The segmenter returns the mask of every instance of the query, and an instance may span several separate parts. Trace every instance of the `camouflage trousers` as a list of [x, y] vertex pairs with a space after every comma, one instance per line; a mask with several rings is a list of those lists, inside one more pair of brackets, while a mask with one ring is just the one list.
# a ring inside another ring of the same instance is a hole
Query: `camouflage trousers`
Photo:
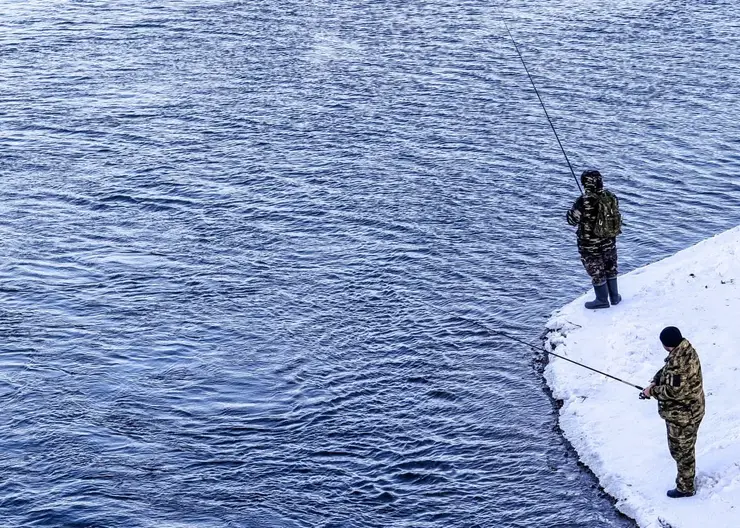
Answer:
[[695, 446], [697, 438], [698, 430], [701, 420], [686, 425], [678, 424], [666, 421], [668, 444], [670, 453], [676, 462], [677, 466], [677, 471], [676, 486], [679, 491], [688, 492], [695, 492], [695, 486], [694, 480], [695, 476]]
[[617, 256], [617, 250], [615, 245], [603, 251], [587, 251], [583, 249], [579, 251], [582, 263], [587, 272], [591, 278], [594, 285], [600, 285], [605, 283], [607, 279], [617, 277], [618, 273]]

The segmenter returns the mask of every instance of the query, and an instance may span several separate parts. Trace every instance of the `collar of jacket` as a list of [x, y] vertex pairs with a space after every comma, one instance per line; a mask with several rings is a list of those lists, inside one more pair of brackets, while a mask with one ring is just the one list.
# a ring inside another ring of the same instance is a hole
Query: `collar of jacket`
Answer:
[[691, 346], [689, 342], [686, 338], [683, 338], [681, 342], [674, 349], [670, 351], [668, 355], [665, 359], [664, 362], [668, 362], [672, 355], [675, 355], [684, 350], [690, 346]]

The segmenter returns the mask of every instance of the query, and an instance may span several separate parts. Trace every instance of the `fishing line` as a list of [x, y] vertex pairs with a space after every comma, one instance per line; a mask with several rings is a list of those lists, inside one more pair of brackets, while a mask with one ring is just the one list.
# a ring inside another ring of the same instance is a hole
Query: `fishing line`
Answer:
[[583, 191], [577, 178], [563, 146], [552, 121], [547, 111], [543, 101], [538, 91], [531, 75], [515, 40], [505, 20], [504, 19], [504, 24], [511, 39], [533, 87], [550, 125], [555, 135], [557, 141], [559, 145], [581, 194], [583, 194]]

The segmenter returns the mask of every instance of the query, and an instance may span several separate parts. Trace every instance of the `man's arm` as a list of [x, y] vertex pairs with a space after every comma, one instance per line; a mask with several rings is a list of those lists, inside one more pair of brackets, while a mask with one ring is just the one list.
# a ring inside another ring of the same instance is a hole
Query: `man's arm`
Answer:
[[652, 380], [652, 382], [654, 385], [658, 385], [660, 381], [660, 378], [663, 372], [664, 368], [660, 368], [655, 375]]
[[667, 383], [655, 385], [651, 390], [651, 395], [659, 400], [684, 400], [689, 398], [691, 389], [689, 381], [698, 374], [698, 365], [695, 365], [690, 359], [684, 362], [670, 362], [662, 369], [662, 373]]
[[580, 223], [583, 212], [583, 197], [581, 196], [576, 200], [571, 208], [566, 215], [566, 219], [569, 225], [576, 226]]

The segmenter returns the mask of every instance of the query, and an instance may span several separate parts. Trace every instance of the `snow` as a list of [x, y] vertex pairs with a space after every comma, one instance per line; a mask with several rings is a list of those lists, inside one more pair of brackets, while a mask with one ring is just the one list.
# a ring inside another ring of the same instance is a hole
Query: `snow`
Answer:
[[698, 351], [702, 363], [707, 412], [699, 430], [697, 445], [697, 494], [692, 498], [669, 499], [664, 492], [675, 487], [676, 466], [668, 451], [664, 421], [658, 416], [656, 400], [638, 400], [638, 390], [552, 356], [544, 374], [555, 398], [564, 401], [559, 415], [562, 431], [577, 451], [582, 462], [594, 472], [606, 492], [616, 499], [616, 507], [644, 528], [740, 528], [740, 395], [737, 390], [740, 361], [740, 227], [701, 242], [672, 256], [620, 277], [619, 284], [623, 302], [606, 310], [586, 310], [582, 303], [593, 298], [592, 291], [554, 313], [547, 326], [549, 332], [545, 345], [547, 349], [641, 386], [646, 386], [667, 355], [657, 336], [665, 326], [677, 326]]

